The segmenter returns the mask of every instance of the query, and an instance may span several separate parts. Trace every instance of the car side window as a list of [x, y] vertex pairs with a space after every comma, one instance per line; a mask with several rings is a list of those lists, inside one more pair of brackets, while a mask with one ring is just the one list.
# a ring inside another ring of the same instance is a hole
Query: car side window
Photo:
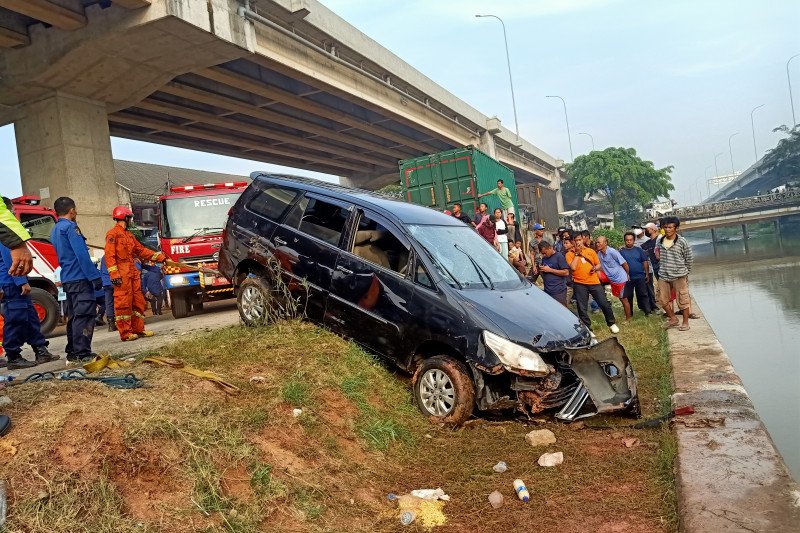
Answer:
[[284, 188], [267, 186], [251, 199], [247, 206], [250, 210], [273, 221], [279, 221], [288, 208], [292, 203], [299, 193], [294, 190]]
[[351, 252], [369, 262], [394, 271], [404, 276], [407, 274], [409, 261], [409, 248], [396, 236], [394, 232], [376, 220], [368, 214], [361, 215], [356, 232]]
[[[312, 197], [303, 199], [297, 206], [301, 208], [300, 203], [305, 203], [299, 221], [298, 229], [302, 232], [333, 245], [338, 245], [341, 236], [349, 216], [349, 210], [345, 207]], [[291, 218], [296, 219], [294, 211]]]
[[284, 225], [294, 229], [298, 229], [302, 218], [307, 208], [309, 201], [309, 197], [302, 197], [290, 211], [286, 217]]
[[433, 283], [427, 271], [420, 261], [417, 259], [415, 275], [415, 282], [427, 288], [434, 289]]

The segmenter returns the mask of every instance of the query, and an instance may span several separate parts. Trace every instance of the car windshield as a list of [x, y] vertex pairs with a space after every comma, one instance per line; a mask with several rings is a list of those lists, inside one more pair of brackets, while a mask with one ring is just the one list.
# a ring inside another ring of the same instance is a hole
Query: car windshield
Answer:
[[21, 223], [30, 234], [33, 239], [49, 241], [51, 232], [55, 224], [55, 220], [52, 215], [48, 214], [24, 213], [20, 213], [19, 218]]
[[467, 225], [456, 226], [408, 225], [409, 231], [418, 243], [426, 250], [439, 272], [452, 286], [467, 289], [509, 289], [523, 286], [524, 282], [515, 269], [481, 237]]
[[226, 224], [229, 211], [242, 193], [233, 193], [204, 196], [197, 196], [165, 199], [162, 203], [162, 236], [166, 238], [184, 238], [192, 236], [214, 233], [220, 233]]

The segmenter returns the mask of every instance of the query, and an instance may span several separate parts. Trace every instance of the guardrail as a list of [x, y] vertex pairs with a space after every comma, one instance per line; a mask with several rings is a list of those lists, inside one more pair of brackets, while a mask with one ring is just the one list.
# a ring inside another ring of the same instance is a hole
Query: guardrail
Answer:
[[800, 202], [800, 189], [794, 189], [788, 191], [719, 202], [699, 205], [675, 209], [671, 214], [678, 217], [682, 220], [687, 220], [725, 215], [761, 209]]

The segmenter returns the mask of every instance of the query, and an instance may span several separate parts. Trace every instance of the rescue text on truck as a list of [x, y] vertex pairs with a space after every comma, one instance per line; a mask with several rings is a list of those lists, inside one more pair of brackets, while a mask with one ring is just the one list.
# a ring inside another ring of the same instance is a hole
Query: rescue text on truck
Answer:
[[[161, 249], [169, 259], [196, 267], [216, 268], [222, 240], [222, 233], [227, 221], [228, 213], [249, 183], [243, 181], [207, 184], [175, 186], [170, 188], [170, 194], [159, 197], [160, 215], [159, 222]], [[204, 302], [234, 297], [233, 288], [228, 279], [166, 265], [163, 269], [165, 276], [165, 286], [170, 295], [172, 313], [175, 318], [185, 318], [192, 311], [201, 311]]]

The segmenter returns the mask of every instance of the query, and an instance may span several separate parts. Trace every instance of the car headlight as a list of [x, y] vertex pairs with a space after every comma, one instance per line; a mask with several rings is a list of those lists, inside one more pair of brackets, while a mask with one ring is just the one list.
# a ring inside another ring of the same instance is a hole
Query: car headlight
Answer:
[[182, 275], [175, 275], [170, 277], [170, 283], [174, 286], [183, 285], [187, 285], [188, 281], [186, 277]]
[[486, 345], [498, 358], [507, 370], [511, 371], [520, 370], [531, 372], [541, 373], [545, 376], [550, 371], [547, 365], [537, 353], [488, 331], [483, 331], [484, 341]]

